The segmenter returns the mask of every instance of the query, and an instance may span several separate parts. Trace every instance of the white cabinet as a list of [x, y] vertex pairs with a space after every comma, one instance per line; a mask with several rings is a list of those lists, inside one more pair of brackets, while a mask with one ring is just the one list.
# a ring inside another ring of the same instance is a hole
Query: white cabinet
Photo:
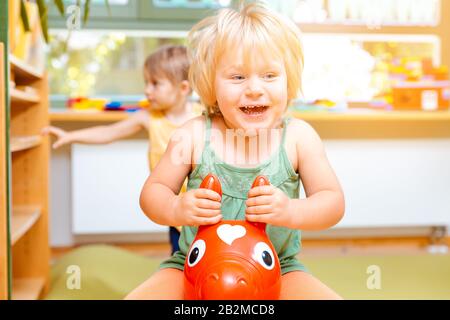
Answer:
[[[346, 200], [346, 213], [343, 219], [335, 228], [411, 227], [446, 226], [450, 227], [450, 139], [412, 140], [324, 140], [328, 157], [344, 189]], [[148, 175], [147, 158], [147, 140], [129, 140], [108, 145], [72, 145], [72, 230], [75, 235], [159, 232], [166, 232], [167, 227], [155, 224], [142, 213], [139, 204], [139, 197], [142, 186]]]
[[139, 204], [139, 197], [141, 189], [149, 173], [147, 156], [148, 140], [127, 140], [105, 145], [86, 145], [76, 144], [72, 146], [72, 232], [76, 235], [160, 232], [167, 232], [167, 227], [155, 224], [142, 213]]
[[345, 192], [346, 204], [346, 214], [337, 227], [393, 227], [450, 226], [450, 139], [432, 139], [416, 140], [328, 140], [324, 141], [329, 160], [335, 171]]

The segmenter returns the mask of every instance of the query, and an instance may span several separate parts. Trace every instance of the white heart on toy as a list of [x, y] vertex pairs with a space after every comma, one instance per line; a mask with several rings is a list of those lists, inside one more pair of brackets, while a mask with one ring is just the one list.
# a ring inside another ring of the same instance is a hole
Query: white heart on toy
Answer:
[[217, 234], [220, 239], [229, 245], [232, 245], [232, 242], [237, 239], [245, 236], [246, 232], [246, 231], [245, 227], [238, 225], [234, 226], [227, 224], [226, 224], [219, 226], [217, 229]]

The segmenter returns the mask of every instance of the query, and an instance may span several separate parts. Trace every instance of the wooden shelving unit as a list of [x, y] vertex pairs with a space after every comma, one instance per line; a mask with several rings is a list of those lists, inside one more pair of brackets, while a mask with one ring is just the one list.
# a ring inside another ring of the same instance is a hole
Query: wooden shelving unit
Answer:
[[12, 219], [10, 225], [10, 239], [12, 246], [25, 235], [27, 231], [31, 229], [38, 220], [41, 214], [41, 210], [40, 207], [34, 206], [20, 206], [13, 209]]
[[48, 99], [48, 86], [46, 73], [37, 70], [12, 54], [5, 55], [6, 49], [0, 45], [0, 114], [1, 118], [0, 163], [1, 182], [0, 189], [0, 299], [38, 299], [43, 297], [49, 288], [49, 273], [50, 251], [48, 236], [48, 185], [49, 141], [40, 134], [42, 128], [49, 124]]
[[6, 111], [4, 77], [5, 65], [3, 57], [4, 57], [4, 48], [3, 43], [0, 42], [0, 177], [3, 177], [0, 180], [0, 299], [8, 299], [8, 253], [9, 249], [8, 238], [8, 211], [7, 180], [5, 177], [7, 176], [7, 156], [6, 125]]
[[16, 105], [30, 105], [30, 106], [39, 102], [39, 96], [33, 93], [24, 92], [24, 91], [15, 88], [11, 88], [10, 91], [10, 96], [11, 102], [15, 104]]
[[45, 278], [26, 278], [22, 279], [16, 279], [13, 285], [12, 294], [12, 300], [37, 300], [40, 296], [40, 294], [45, 286], [46, 280]]
[[11, 77], [17, 85], [31, 87], [36, 94], [32, 95], [18, 90], [11, 90], [10, 119], [11, 195], [10, 237], [12, 268], [12, 284], [11, 299], [38, 299], [48, 290], [50, 250], [48, 240], [48, 176], [49, 148], [48, 139], [41, 136], [40, 132], [43, 127], [49, 124], [48, 101], [48, 87], [46, 75], [33, 71], [35, 70], [12, 56]]
[[35, 147], [39, 146], [43, 138], [39, 135], [30, 135], [32, 136], [15, 137], [11, 137], [10, 142], [10, 148], [11, 152], [16, 152], [26, 150]]
[[31, 82], [40, 80], [43, 76], [43, 73], [38, 70], [35, 68], [24, 63], [19, 59], [14, 56], [15, 55], [10, 54], [9, 59], [11, 70], [15, 75], [16, 79], [20, 81]]

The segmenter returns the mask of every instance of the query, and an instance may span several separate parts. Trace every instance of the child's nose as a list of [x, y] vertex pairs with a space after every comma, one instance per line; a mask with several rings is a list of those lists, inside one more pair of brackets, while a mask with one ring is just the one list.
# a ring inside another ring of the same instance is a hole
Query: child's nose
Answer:
[[261, 84], [259, 80], [260, 79], [250, 78], [248, 81], [248, 85], [246, 89], [246, 95], [253, 98], [257, 98], [264, 94], [263, 93], [263, 92]]

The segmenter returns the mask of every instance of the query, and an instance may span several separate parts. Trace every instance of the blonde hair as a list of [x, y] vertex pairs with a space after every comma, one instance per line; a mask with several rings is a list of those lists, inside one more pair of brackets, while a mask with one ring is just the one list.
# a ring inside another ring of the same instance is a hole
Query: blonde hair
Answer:
[[246, 62], [250, 61], [255, 48], [263, 52], [268, 51], [274, 53], [283, 59], [287, 77], [287, 88], [288, 104], [296, 97], [301, 88], [301, 75], [303, 68], [303, 50], [300, 38], [300, 31], [296, 25], [287, 19], [258, 3], [250, 3], [237, 10], [229, 8], [219, 10], [217, 14], [206, 18], [197, 23], [190, 31], [188, 37], [188, 53], [191, 64], [189, 72], [189, 79], [192, 87], [198, 94], [210, 113], [219, 113], [214, 86], [216, 66], [223, 53], [237, 44], [244, 47], [244, 58]]
[[173, 84], [177, 84], [185, 80], [188, 80], [189, 66], [189, 61], [186, 47], [181, 45], [164, 45], [155, 51], [146, 58], [144, 65], [145, 70], [153, 79], [162, 78], [167, 78]]

